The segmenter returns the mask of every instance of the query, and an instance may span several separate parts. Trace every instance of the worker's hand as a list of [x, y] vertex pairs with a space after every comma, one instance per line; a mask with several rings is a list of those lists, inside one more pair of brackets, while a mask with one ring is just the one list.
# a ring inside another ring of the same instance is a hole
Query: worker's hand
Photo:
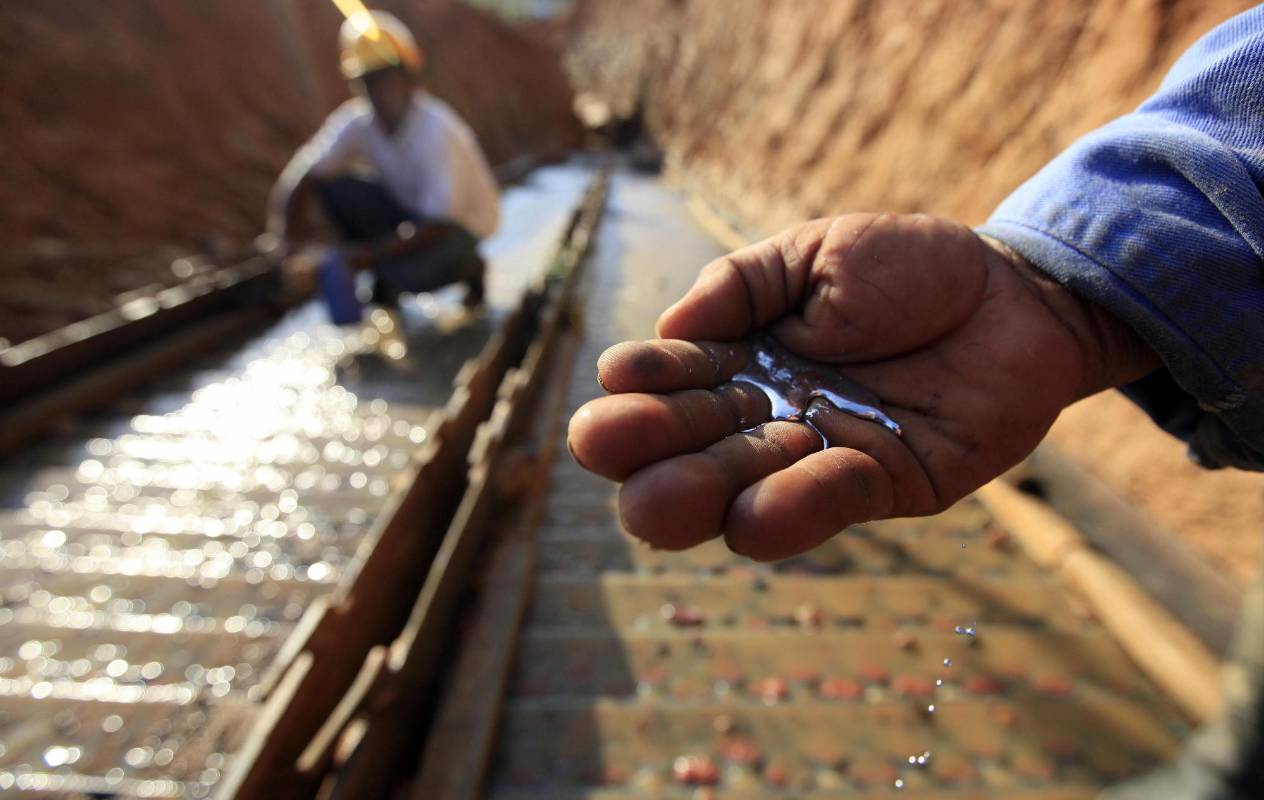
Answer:
[[288, 253], [280, 263], [282, 275], [288, 288], [297, 294], [303, 296], [311, 294], [316, 290], [319, 280], [320, 265], [318, 252], [309, 250], [305, 251], [295, 248]]
[[[733, 550], [764, 561], [807, 551], [854, 522], [938, 512], [1019, 461], [1036, 446], [1063, 407], [1083, 396], [1146, 374], [1157, 362], [1128, 329], [1100, 309], [1078, 300], [1016, 256], [958, 224], [929, 216], [851, 215], [808, 223], [707, 265], [691, 290], [658, 319], [659, 341], [615, 345], [599, 361], [599, 380], [612, 394], [580, 408], [570, 424], [569, 445], [580, 464], [622, 482], [618, 507], [626, 530], [656, 546], [680, 550], [721, 534]], [[904, 429], [901, 437], [876, 424], [828, 408], [814, 418], [832, 446], [823, 450], [819, 435], [799, 422], [768, 421], [769, 402], [753, 385], [728, 382], [745, 363], [746, 349], [732, 343], [765, 326], [792, 352], [829, 364], [881, 397], [883, 410]]]
[[283, 227], [272, 228], [274, 223], [270, 221], [268, 230], [256, 236], [253, 241], [254, 247], [257, 253], [269, 259], [273, 264], [284, 267], [287, 261], [303, 250], [303, 244], [299, 241], [289, 237]]

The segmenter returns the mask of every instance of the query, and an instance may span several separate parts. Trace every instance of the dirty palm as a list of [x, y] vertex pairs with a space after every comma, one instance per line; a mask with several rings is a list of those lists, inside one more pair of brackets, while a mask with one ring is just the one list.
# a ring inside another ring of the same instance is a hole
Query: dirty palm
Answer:
[[733, 550], [759, 560], [783, 559], [815, 547], [850, 524], [883, 518], [937, 513], [1025, 457], [1038, 443], [1063, 407], [1077, 399], [1142, 374], [1151, 366], [1130, 340], [1132, 334], [1097, 308], [1074, 298], [1010, 251], [955, 222], [923, 215], [851, 215], [809, 222], [708, 264], [685, 296], [659, 317], [655, 341], [622, 343], [607, 350], [598, 362], [599, 380], [609, 393], [581, 407], [570, 422], [569, 448], [584, 467], [622, 483], [618, 503], [624, 528], [657, 548], [684, 549], [721, 535]]

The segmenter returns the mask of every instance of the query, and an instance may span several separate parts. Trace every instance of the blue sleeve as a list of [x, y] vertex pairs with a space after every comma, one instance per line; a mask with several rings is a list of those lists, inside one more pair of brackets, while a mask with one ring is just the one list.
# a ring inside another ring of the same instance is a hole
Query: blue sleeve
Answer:
[[1234, 466], [1264, 470], [1264, 202], [1260, 188], [1264, 181], [1264, 6], [1225, 21], [1180, 57], [1154, 96], [1133, 112], [1080, 139], [1005, 200], [979, 232], [1005, 242], [1074, 293], [1100, 305], [1134, 328], [1161, 358], [1165, 368], [1123, 390], [1167, 430], [1187, 440], [1193, 458], [1208, 467]]

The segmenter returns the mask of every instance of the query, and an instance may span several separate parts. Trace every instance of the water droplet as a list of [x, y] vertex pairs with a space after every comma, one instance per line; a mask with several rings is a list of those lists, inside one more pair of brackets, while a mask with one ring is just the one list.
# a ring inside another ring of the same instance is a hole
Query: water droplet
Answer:
[[963, 542], [962, 544], [961, 542], [961, 549], [965, 549], [967, 548], [967, 544]]
[[934, 713], [936, 711], [936, 707], [933, 703], [927, 707], [927, 711], [930, 713]]
[[901, 790], [904, 788], [905, 784], [903, 779], [897, 778], [894, 782], [894, 786], [897, 790]]
[[946, 657], [943, 661], [944, 667], [948, 668], [952, 666], [952, 659]]
[[977, 635], [977, 629], [973, 626], [967, 626], [957, 625], [953, 630], [959, 635], [965, 635], [973, 637]]
[[69, 763], [74, 760], [72, 757], [72, 749], [57, 745], [46, 749], [43, 756], [45, 763], [50, 767], [56, 768]]
[[943, 685], [943, 680], [941, 679], [937, 679], [935, 683], [936, 686], [938, 687]]

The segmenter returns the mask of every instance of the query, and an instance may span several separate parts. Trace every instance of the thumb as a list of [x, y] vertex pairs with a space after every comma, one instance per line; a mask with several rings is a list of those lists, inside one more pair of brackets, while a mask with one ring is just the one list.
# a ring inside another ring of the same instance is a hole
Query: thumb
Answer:
[[774, 333], [785, 346], [805, 357], [822, 361], [851, 363], [888, 358], [909, 352], [945, 336], [969, 319], [984, 299], [987, 288], [986, 247], [974, 232], [960, 223], [927, 215], [882, 215], [844, 215], [827, 233], [814, 261], [808, 294], [796, 312], [777, 322]]

